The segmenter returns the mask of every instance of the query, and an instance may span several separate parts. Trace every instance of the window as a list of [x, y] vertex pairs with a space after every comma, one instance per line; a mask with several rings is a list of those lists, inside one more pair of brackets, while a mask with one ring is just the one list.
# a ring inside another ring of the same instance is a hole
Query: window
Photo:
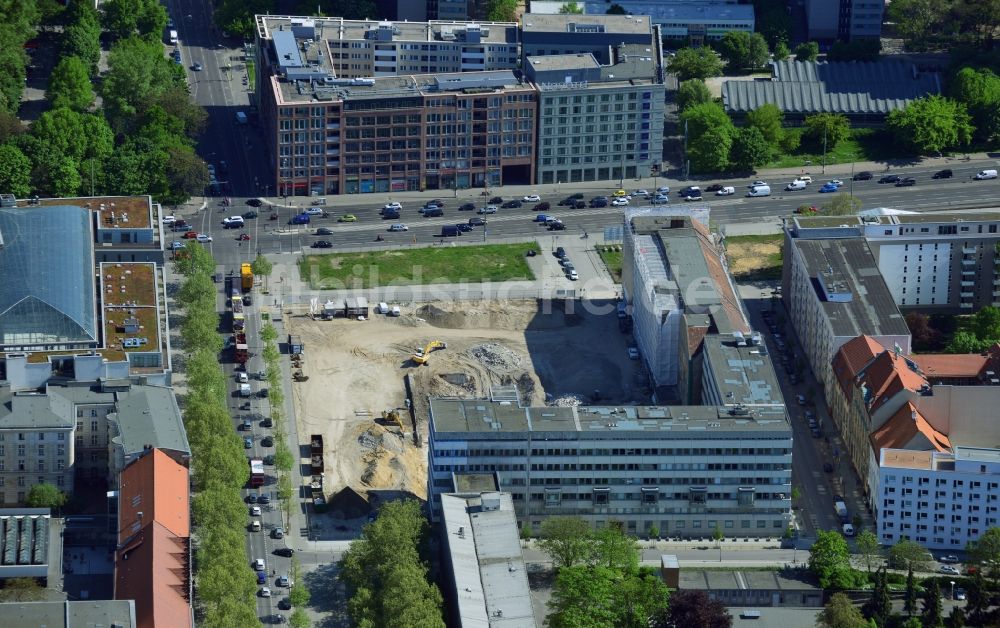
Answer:
[[594, 488], [592, 494], [593, 504], [596, 506], [601, 505], [605, 506], [609, 504], [610, 488]]
[[689, 493], [688, 497], [690, 505], [699, 505], [704, 506], [707, 498], [707, 488], [700, 487], [689, 488]]

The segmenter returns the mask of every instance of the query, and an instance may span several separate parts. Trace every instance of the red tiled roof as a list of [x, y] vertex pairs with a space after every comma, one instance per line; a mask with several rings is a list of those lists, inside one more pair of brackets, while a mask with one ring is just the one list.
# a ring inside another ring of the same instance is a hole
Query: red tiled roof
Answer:
[[116, 562], [115, 599], [135, 599], [137, 624], [140, 628], [177, 627], [185, 628], [192, 625], [189, 594], [190, 576], [189, 553], [189, 481], [188, 470], [157, 448], [125, 467], [120, 476], [119, 519], [120, 536]]
[[[722, 303], [722, 309], [734, 330], [740, 331], [745, 334], [750, 333], [749, 324], [741, 308], [740, 301], [736, 294], [728, 273], [722, 263], [720, 251], [707, 227], [696, 220], [691, 220], [691, 224], [698, 236], [698, 241], [703, 253], [711, 279], [719, 292]], [[714, 311], [712, 315], [719, 315]]]
[[923, 375], [914, 370], [906, 358], [899, 356], [893, 351], [886, 350], [874, 358], [867, 366], [858, 378], [859, 384], [863, 384], [869, 391], [867, 404], [870, 411], [875, 410], [898, 393], [905, 389], [916, 391], [929, 384]]
[[834, 373], [846, 398], [850, 401], [853, 391], [853, 381], [863, 368], [872, 361], [875, 357], [886, 349], [872, 337], [865, 335], [861, 335], [849, 341], [840, 347], [834, 357], [832, 364]]
[[990, 359], [988, 355], [962, 354], [928, 354], [924, 355], [916, 355], [911, 357], [928, 377], [941, 378], [977, 378], [989, 363]]
[[912, 403], [907, 402], [888, 420], [877, 430], [871, 433], [870, 440], [876, 454], [884, 448], [895, 449], [904, 449], [918, 433], [923, 434], [936, 451], [947, 451], [951, 449], [951, 443], [947, 436], [931, 426]]

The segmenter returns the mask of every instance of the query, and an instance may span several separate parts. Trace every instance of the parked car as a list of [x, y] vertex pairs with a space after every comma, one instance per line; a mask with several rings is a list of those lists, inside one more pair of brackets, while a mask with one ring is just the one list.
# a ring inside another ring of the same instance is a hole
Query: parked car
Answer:
[[261, 446], [266, 447], [272, 447], [274, 442], [272, 436], [265, 436], [261, 441]]
[[171, 250], [178, 250], [184, 248], [185, 244], [179, 241], [172, 241], [171, 245], [170, 246]]
[[567, 278], [572, 281], [576, 281], [580, 278], [576, 270], [570, 270], [567, 274]]
[[942, 565], [936, 570], [940, 573], [954, 575], [960, 575], [959, 569], [954, 566], [950, 565]]
[[957, 555], [950, 554], [948, 555], [943, 555], [938, 558], [938, 562], [946, 564], [955, 564], [959, 562], [959, 559]]
[[953, 171], [950, 169], [943, 169], [933, 174], [932, 178], [936, 179], [953, 178]]
[[253, 448], [253, 438], [249, 436], [243, 438], [244, 449], [249, 449]]
[[555, 257], [559, 258], [561, 259], [566, 257], [566, 252], [564, 248], [562, 247], [557, 247], [554, 253]]

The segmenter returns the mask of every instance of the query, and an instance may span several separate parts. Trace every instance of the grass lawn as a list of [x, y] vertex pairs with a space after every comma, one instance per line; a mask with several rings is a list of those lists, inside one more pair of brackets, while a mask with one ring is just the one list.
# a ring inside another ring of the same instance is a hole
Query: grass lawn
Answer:
[[420, 285], [438, 283], [483, 282], [497, 282], [511, 280], [530, 280], [535, 278], [527, 262], [526, 253], [529, 249], [541, 252], [537, 243], [472, 246], [438, 246], [423, 248], [324, 255], [307, 255], [299, 263], [300, 277], [314, 289], [368, 288], [391, 285]]
[[249, 85], [250, 91], [255, 91], [255, 62], [247, 60], [246, 65], [246, 70], [249, 80]]
[[[833, 147], [829, 147], [826, 156], [826, 165], [834, 164], [869, 161], [882, 161], [907, 157], [894, 145], [890, 136], [880, 129], [852, 129], [850, 137]], [[779, 154], [764, 168], [815, 168], [823, 163], [822, 147], [817, 148], [806, 144], [789, 154]], [[788, 128], [785, 132], [801, 134], [804, 128]], [[811, 166], [806, 166], [806, 162], [811, 162]]]
[[780, 279], [782, 271], [782, 256], [783, 236], [779, 234], [770, 235], [753, 235], [726, 237], [725, 244], [731, 270], [736, 280], [771, 280]]
[[623, 253], [620, 245], [608, 245], [598, 247], [597, 250], [600, 256], [611, 276], [613, 281], [617, 283], [621, 283], [623, 260]]

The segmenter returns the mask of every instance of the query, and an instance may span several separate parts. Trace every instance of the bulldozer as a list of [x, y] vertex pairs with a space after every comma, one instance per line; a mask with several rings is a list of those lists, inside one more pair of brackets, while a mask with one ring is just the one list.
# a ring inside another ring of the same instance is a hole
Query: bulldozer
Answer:
[[412, 359], [416, 364], [421, 365], [426, 364], [428, 361], [430, 353], [438, 349], [445, 349], [447, 346], [445, 342], [436, 340], [429, 342], [424, 348], [418, 348], [412, 357]]
[[292, 379], [297, 382], [304, 382], [309, 380], [309, 376], [305, 375], [301, 369], [294, 371], [292, 375]]

